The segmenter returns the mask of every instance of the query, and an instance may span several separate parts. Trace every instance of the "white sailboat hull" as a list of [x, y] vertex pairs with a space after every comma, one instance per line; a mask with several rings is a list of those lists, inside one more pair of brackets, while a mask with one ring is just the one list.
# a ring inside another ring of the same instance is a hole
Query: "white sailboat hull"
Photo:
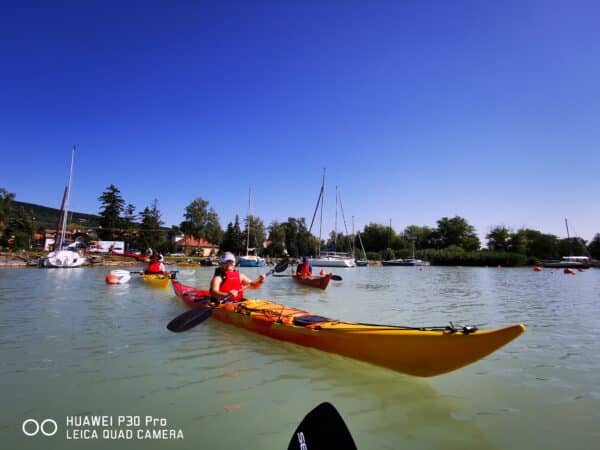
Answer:
[[87, 261], [87, 259], [76, 252], [68, 250], [59, 250], [61, 251], [52, 252], [47, 255], [47, 257], [43, 258], [41, 262], [42, 267], [53, 268], [74, 268], [83, 266]]
[[344, 267], [349, 268], [357, 266], [354, 258], [326, 257], [322, 257], [320, 258], [308, 258], [308, 261], [311, 266], [318, 267]]

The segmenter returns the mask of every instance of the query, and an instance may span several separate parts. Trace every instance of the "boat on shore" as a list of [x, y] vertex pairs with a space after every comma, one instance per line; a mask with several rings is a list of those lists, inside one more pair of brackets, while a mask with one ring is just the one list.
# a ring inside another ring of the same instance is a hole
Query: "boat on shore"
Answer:
[[266, 300], [244, 300], [211, 306], [209, 292], [184, 285], [173, 279], [172, 284], [176, 295], [190, 308], [212, 308], [212, 318], [258, 334], [362, 361], [414, 376], [428, 377], [447, 373], [478, 361], [516, 338], [525, 331], [525, 325], [517, 324], [498, 329], [482, 330], [468, 326], [457, 328], [452, 325], [437, 327], [410, 327], [391, 325], [378, 325], [338, 321]]
[[54, 250], [44, 257], [40, 258], [39, 262], [39, 266], [45, 268], [75, 268], [80, 267], [87, 263], [87, 259], [80, 252], [77, 248], [77, 241], [64, 249], [67, 226], [68, 210], [72, 178], [75, 150], [75, 146], [73, 146], [71, 157], [71, 161], [69, 173], [68, 183], [65, 188], [61, 205], [59, 220], [57, 228], [54, 246]]

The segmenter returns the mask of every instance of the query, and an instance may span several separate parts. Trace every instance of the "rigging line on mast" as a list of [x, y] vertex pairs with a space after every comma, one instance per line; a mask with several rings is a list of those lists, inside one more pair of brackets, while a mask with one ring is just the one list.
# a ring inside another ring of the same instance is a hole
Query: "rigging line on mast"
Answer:
[[[347, 236], [349, 235], [348, 230], [347, 224], [345, 219], [345, 215], [341, 198], [341, 194], [338, 189], [338, 193], [340, 208], [342, 215], [343, 222], [344, 224], [344, 228]], [[350, 243], [352, 252], [354, 252], [354, 243], [352, 242]], [[354, 236], [354, 232], [353, 230], [353, 234]]]

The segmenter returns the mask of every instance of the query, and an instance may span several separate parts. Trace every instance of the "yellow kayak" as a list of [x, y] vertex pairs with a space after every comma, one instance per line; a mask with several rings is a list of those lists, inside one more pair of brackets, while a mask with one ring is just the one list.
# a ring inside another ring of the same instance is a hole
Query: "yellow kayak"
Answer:
[[[212, 318], [259, 334], [367, 362], [410, 375], [425, 377], [439, 375], [458, 369], [481, 359], [513, 340], [525, 331], [525, 325], [517, 324], [498, 329], [478, 330], [474, 327], [411, 327], [350, 323], [334, 320], [265, 300], [246, 300], [238, 302], [221, 304], [212, 310]], [[176, 294], [191, 308], [208, 308], [208, 291], [198, 290], [173, 280], [172, 284]]]
[[170, 281], [172, 277], [172, 273], [163, 273], [159, 274], [141, 274], [141, 279], [145, 282], [155, 287], [164, 288], [168, 287]]

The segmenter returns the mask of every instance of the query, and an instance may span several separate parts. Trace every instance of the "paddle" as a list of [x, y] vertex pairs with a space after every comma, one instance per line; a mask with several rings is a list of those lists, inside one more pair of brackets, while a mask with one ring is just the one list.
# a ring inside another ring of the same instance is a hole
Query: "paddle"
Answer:
[[331, 403], [323, 402], [307, 414], [294, 433], [288, 446], [288, 450], [357, 450], [355, 443], [345, 423], [339, 413]]
[[[171, 279], [176, 279], [176, 274], [180, 271], [176, 270], [173, 270], [175, 271], [169, 271]], [[139, 271], [131, 271], [129, 272], [130, 274], [147, 275], [143, 270]], [[167, 272], [162, 272], [164, 273], [157, 273], [157, 275], [164, 274], [165, 274], [166, 276]]]
[[[194, 327], [203, 322], [211, 316], [214, 305], [210, 308], [201, 308], [193, 309], [181, 314], [168, 323], [167, 328], [168, 329], [173, 332], [182, 332]], [[288, 266], [287, 259], [276, 266], [264, 275], [267, 277], [275, 272], [281, 272], [286, 270]], [[210, 297], [199, 297], [194, 300], [194, 302], [200, 302], [204, 301], [208, 302], [212, 300]], [[222, 298], [218, 303], [224, 303], [232, 297], [232, 293]], [[258, 287], [250, 285], [253, 288]]]

